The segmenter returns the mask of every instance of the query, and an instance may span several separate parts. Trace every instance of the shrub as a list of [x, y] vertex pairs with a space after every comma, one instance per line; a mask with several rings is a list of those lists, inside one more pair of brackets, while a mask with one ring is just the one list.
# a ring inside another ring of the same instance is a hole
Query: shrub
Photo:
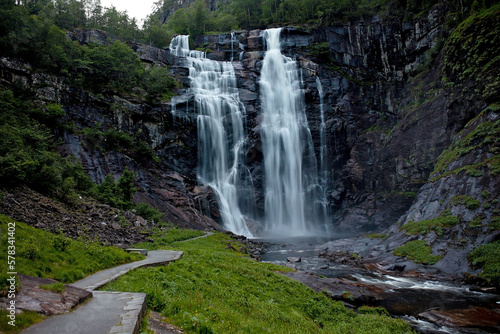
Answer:
[[482, 272], [478, 276], [483, 278], [492, 284], [500, 285], [500, 241], [495, 241], [495, 242], [483, 245], [475, 249], [468, 255], [468, 259], [471, 263], [474, 268], [483, 268]]
[[147, 220], [154, 221], [158, 223], [164, 221], [164, 214], [155, 208], [145, 203], [140, 203], [135, 206], [136, 211], [139, 216], [141, 216]]

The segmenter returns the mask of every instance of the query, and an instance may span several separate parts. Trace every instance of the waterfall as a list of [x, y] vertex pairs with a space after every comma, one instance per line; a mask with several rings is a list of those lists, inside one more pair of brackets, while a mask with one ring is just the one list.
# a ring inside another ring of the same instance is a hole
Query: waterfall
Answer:
[[324, 90], [319, 77], [316, 77], [316, 82], [319, 96], [320, 100], [320, 154], [319, 173], [320, 193], [319, 204], [321, 212], [326, 222], [327, 216], [327, 199], [326, 195], [328, 184], [327, 152], [326, 135], [326, 128], [324, 116]]
[[200, 51], [190, 50], [189, 45], [189, 35], [179, 35], [174, 37], [171, 42], [169, 48], [171, 53], [176, 56], [182, 57], [205, 58], [205, 53]]
[[315, 233], [315, 228], [319, 227], [318, 220], [322, 220], [320, 209], [321, 188], [318, 182], [317, 169], [317, 160], [315, 156], [312, 140], [305, 113], [304, 93], [301, 88], [301, 82], [299, 78], [297, 62], [281, 54], [280, 35], [281, 29], [267, 29], [263, 34], [264, 44], [268, 47], [264, 57], [260, 81], [261, 100], [263, 117], [261, 130], [263, 147], [265, 172], [265, 200], [266, 230], [281, 235], [301, 235]]
[[234, 47], [233, 42], [235, 38], [235, 33], [233, 32], [231, 32], [231, 58], [231, 62], [233, 62], [234, 58]]
[[188, 36], [177, 36], [172, 41], [170, 48], [172, 54], [186, 58], [189, 67], [190, 93], [194, 95], [197, 114], [198, 142], [198, 166], [197, 177], [200, 182], [211, 187], [217, 195], [223, 224], [225, 228], [237, 234], [253, 236], [247, 226], [246, 214], [250, 214], [252, 210], [251, 205], [255, 204], [252, 181], [248, 170], [245, 165], [245, 150], [247, 143], [245, 124], [246, 118], [244, 106], [240, 101], [233, 67], [231, 63], [213, 61], [205, 58], [201, 52], [189, 51]]

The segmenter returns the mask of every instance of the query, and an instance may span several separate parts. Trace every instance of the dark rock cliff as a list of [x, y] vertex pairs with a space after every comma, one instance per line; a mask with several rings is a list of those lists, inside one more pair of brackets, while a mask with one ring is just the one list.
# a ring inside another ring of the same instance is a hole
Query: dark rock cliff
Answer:
[[[409, 208], [418, 190], [426, 181], [439, 154], [449, 143], [454, 134], [453, 129], [447, 129], [449, 121], [445, 111], [447, 102], [441, 89], [434, 88], [432, 82], [440, 79], [429, 74], [426, 78], [412, 79], [417, 69], [429, 56], [430, 50], [440, 43], [446, 7], [438, 6], [424, 16], [411, 22], [383, 22], [380, 18], [304, 31], [294, 28], [286, 28], [282, 33], [285, 54], [298, 60], [301, 69], [307, 105], [307, 115], [314, 142], [319, 156], [320, 99], [316, 79], [320, 78], [324, 91], [324, 106], [327, 134], [329, 182], [328, 198], [332, 217], [331, 223], [338, 227], [348, 229], [378, 229], [390, 226]], [[230, 34], [198, 37], [195, 41], [195, 45], [215, 50], [207, 56], [217, 60], [232, 60], [238, 76], [241, 98], [247, 109], [249, 134], [252, 144], [248, 156], [255, 180], [262, 180], [259, 126], [259, 76], [263, 55], [261, 30], [236, 32], [233, 39]], [[427, 102], [411, 107], [418, 94], [425, 94], [423, 83], [433, 88], [433, 96], [426, 95]]]

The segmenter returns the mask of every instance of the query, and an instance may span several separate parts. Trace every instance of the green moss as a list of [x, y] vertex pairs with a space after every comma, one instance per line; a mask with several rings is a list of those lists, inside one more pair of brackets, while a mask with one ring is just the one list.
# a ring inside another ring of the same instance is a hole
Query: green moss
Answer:
[[[486, 146], [496, 145], [496, 141], [492, 142], [485, 141], [485, 138], [491, 137], [494, 138], [500, 137], [500, 120], [493, 122], [487, 121], [477, 125], [473, 130], [463, 137], [461, 135], [457, 136], [458, 139], [447, 149], [441, 153], [435, 165], [433, 173], [435, 177], [430, 181], [434, 181], [440, 177], [435, 175], [435, 174], [442, 173], [446, 170], [451, 163], [473, 151], [481, 149]], [[494, 162], [494, 166], [483, 163], [471, 165], [467, 167], [463, 167], [457, 172], [465, 170], [471, 176], [483, 176], [482, 168], [489, 167], [492, 173], [498, 173], [499, 169], [499, 160], [498, 155], [495, 157], [489, 158], [490, 162]], [[479, 119], [480, 115], [475, 119], [475, 123]]]
[[490, 229], [488, 230], [500, 230], [500, 218], [499, 216], [495, 216], [493, 217], [492, 217], [491, 221], [488, 228]]
[[439, 235], [441, 235], [444, 233], [444, 229], [455, 225], [459, 223], [460, 221], [458, 217], [452, 215], [450, 211], [448, 210], [441, 213], [438, 217], [431, 219], [427, 220], [415, 221], [411, 221], [404, 225], [400, 227], [400, 231], [404, 229], [407, 233], [407, 235], [418, 234], [424, 234], [424, 235], [433, 230]]
[[384, 315], [370, 314], [361, 315], [347, 309], [339, 302], [332, 299], [278, 273], [290, 269], [270, 264], [247, 260], [246, 255], [228, 248], [227, 244], [236, 242], [223, 233], [207, 237], [175, 244], [172, 248], [184, 251], [183, 258], [164, 267], [138, 269], [123, 276], [106, 286], [106, 290], [132, 291], [147, 293], [148, 308], [160, 312], [166, 317], [168, 322], [180, 327], [188, 333], [317, 333], [321, 331], [327, 333], [408, 333], [413, 332], [405, 322]]
[[428, 264], [433, 265], [438, 261], [444, 256], [438, 255], [433, 255], [431, 248], [424, 240], [415, 240], [409, 242], [404, 245], [397, 248], [393, 251], [394, 255], [408, 258], [416, 263]]
[[57, 282], [58, 283], [54, 283], [45, 285], [40, 285], [39, 288], [57, 293], [63, 293], [65, 290], [65, 286], [63, 283]]
[[465, 195], [461, 195], [459, 196], [454, 196], [453, 200], [453, 204], [456, 205], [465, 205], [468, 209], [473, 210], [477, 209], [481, 206], [481, 202], [469, 196]]
[[341, 295], [343, 299], [353, 302], [355, 299], [351, 292], [345, 291], [343, 291]]
[[500, 52], [498, 47], [500, 32], [500, 6], [498, 4], [489, 9], [472, 15], [460, 24], [453, 32], [448, 39], [446, 46], [444, 73], [447, 79], [448, 83], [452, 83], [460, 88], [468, 89], [465, 83], [472, 81], [475, 88], [474, 98], [493, 101], [498, 101], [498, 92], [500, 89], [499, 71], [500, 65]]
[[480, 228], [482, 225], [483, 221], [483, 217], [482, 216], [478, 216], [473, 219], [473, 220], [469, 225], [470, 228]]
[[[62, 251], [57, 241], [62, 237], [29, 226], [23, 223], [14, 221], [6, 216], [0, 214], [0, 227], [2, 231], [8, 231], [8, 226], [15, 224], [15, 233], [16, 259], [15, 268], [17, 272], [36, 277], [51, 278], [67, 283], [73, 282], [97, 271], [121, 264], [141, 259], [144, 257], [137, 254], [130, 254], [115, 247], [104, 247], [94, 240], [84, 239], [80, 241], [70, 240], [64, 242], [69, 242]], [[0, 263], [2, 272], [7, 272], [5, 267], [7, 263], [7, 252], [0, 252]], [[2, 232], [0, 239], [0, 245], [7, 245], [8, 235]]]
[[474, 250], [469, 254], [468, 258], [474, 268], [483, 268], [482, 272], [478, 276], [483, 278], [493, 284], [498, 285], [500, 284], [500, 241], [495, 241], [495, 242], [483, 245], [479, 247]]
[[489, 199], [491, 195], [489, 191], [485, 190], [481, 192], [481, 196], [486, 199]]
[[385, 240], [388, 236], [387, 234], [377, 233], [373, 233], [375, 234], [371, 234], [364, 236], [371, 239], [378, 239]]

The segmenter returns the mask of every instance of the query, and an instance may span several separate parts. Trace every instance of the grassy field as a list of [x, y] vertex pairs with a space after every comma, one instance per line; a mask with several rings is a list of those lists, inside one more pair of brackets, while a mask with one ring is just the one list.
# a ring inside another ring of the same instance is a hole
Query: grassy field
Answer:
[[345, 308], [342, 303], [332, 300], [322, 293], [317, 293], [301, 284], [279, 274], [287, 268], [250, 260], [232, 248], [238, 249], [242, 246], [223, 234], [216, 234], [205, 238], [174, 244], [170, 249], [183, 250], [184, 254], [181, 259], [164, 267], [138, 269], [105, 286], [105, 290], [142, 292], [147, 293], [148, 308], [163, 314], [171, 323], [183, 328], [188, 333], [411, 333], [411, 329], [404, 321], [394, 319], [382, 314], [358, 314]]

